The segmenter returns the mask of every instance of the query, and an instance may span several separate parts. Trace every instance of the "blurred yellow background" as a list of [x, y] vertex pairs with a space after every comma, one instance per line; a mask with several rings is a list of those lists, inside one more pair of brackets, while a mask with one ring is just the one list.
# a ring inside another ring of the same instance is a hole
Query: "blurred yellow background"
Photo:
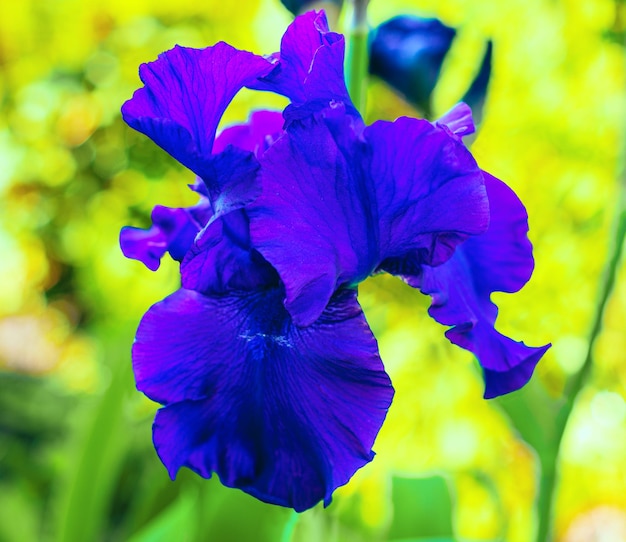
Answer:
[[[276, 51], [291, 16], [277, 0], [226, 2], [111, 0], [105, 4], [67, 0], [28, 0], [3, 6], [0, 30], [0, 540], [248, 540], [286, 540], [283, 524], [296, 521], [286, 512], [185, 472], [172, 484], [151, 447], [150, 426], [155, 406], [133, 389], [129, 352], [140, 315], [178, 286], [177, 263], [164, 261], [157, 274], [121, 256], [118, 233], [123, 225], [145, 226], [154, 204], [176, 206], [195, 202], [186, 186], [194, 177], [157, 147], [122, 123], [119, 108], [139, 85], [137, 66], [176, 44], [203, 48], [220, 40], [262, 54]], [[452, 106], [467, 87], [488, 37], [494, 40], [494, 68], [483, 124], [472, 149], [480, 165], [512, 186], [527, 206], [537, 266], [531, 282], [517, 295], [497, 295], [500, 331], [534, 346], [553, 342], [534, 378], [556, 400], [583, 362], [618, 201], [620, 157], [626, 123], [624, 48], [616, 38], [624, 31], [625, 3], [612, 0], [436, 0], [373, 0], [368, 15], [373, 26], [401, 12], [437, 17], [459, 30], [434, 98], [438, 114]], [[293, 540], [387, 540], [390, 526], [407, 503], [392, 500], [391, 477], [443, 475], [453, 494], [453, 525], [458, 540], [528, 542], [533, 537], [538, 465], [536, 456], [515, 431], [500, 400], [483, 401], [481, 375], [471, 356], [446, 342], [442, 328], [427, 317], [428, 300], [391, 277], [375, 277], [361, 287], [360, 298], [397, 393], [376, 445], [377, 458], [340, 489], [326, 512], [319, 507], [299, 517]], [[592, 377], [579, 397], [563, 440], [555, 521], [558, 541], [626, 541], [626, 270], [622, 264], [596, 349]], [[417, 114], [379, 81], [371, 81], [366, 121]], [[244, 91], [227, 112], [222, 125], [245, 120], [252, 109], [283, 108], [285, 101], [268, 94]], [[255, 531], [241, 530], [242, 517], [254, 518]]]

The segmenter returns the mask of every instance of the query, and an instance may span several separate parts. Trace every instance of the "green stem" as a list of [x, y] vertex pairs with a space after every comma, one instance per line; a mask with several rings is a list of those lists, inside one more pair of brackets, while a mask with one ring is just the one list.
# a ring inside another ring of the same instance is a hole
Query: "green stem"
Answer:
[[621, 172], [618, 178], [618, 196], [615, 225], [611, 237], [611, 243], [609, 255], [604, 269], [599, 298], [593, 320], [585, 357], [582, 367], [573, 378], [568, 387], [565, 394], [565, 402], [557, 419], [554, 447], [554, 454], [547, 458], [541, 458], [542, 475], [539, 490], [538, 503], [539, 522], [537, 537], [538, 542], [552, 541], [553, 531], [552, 519], [555, 500], [555, 492], [558, 470], [558, 461], [562, 440], [570, 418], [576, 399], [588, 380], [591, 373], [593, 362], [593, 352], [598, 338], [601, 332], [607, 305], [614, 288], [617, 274], [622, 257], [626, 234], [626, 129], [623, 135], [623, 142]]
[[354, 9], [352, 23], [349, 33], [349, 42], [346, 74], [348, 90], [353, 103], [360, 112], [364, 115], [366, 104], [366, 94], [369, 56], [368, 45], [368, 37], [369, 29], [367, 21], [367, 10], [368, 0], [354, 0]]
[[281, 542], [292, 542], [297, 522], [299, 518], [299, 513], [292, 511], [287, 522], [286, 522], [281, 538]]

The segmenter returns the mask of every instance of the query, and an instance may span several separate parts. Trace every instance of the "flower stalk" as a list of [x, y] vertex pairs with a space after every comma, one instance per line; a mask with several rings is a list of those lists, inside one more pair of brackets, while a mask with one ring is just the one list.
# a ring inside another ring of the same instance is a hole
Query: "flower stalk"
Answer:
[[[577, 398], [587, 383], [592, 372], [594, 348], [601, 333], [608, 302], [614, 289], [626, 239], [626, 126], [622, 132], [621, 170], [618, 176], [618, 193], [615, 223], [610, 237], [609, 252], [602, 276], [598, 300], [593, 318], [589, 339], [583, 364], [571, 381], [565, 392], [565, 402], [556, 421], [556, 431], [554, 443], [553, 455], [543, 460], [538, 500], [538, 521], [537, 542], [554, 540], [553, 517], [556, 484], [558, 477], [558, 461], [562, 440]], [[626, 54], [624, 58], [626, 65]]]
[[368, 74], [368, 64], [369, 60], [368, 41], [369, 27], [367, 21], [367, 9], [369, 0], [354, 0], [353, 14], [351, 26], [348, 33], [349, 38], [348, 49], [346, 74], [348, 90], [353, 103], [360, 112], [364, 115], [366, 104], [366, 94]]

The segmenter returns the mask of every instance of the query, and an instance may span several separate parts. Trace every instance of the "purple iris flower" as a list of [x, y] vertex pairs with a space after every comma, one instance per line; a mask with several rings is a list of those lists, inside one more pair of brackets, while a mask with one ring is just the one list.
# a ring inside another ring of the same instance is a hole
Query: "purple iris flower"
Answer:
[[[183, 465], [208, 478], [215, 471], [225, 485], [239, 488], [267, 502], [304, 510], [323, 500], [327, 505], [335, 488], [346, 483], [355, 471], [373, 458], [372, 445], [392, 400], [393, 389], [379, 357], [376, 343], [356, 299], [356, 291], [344, 287], [335, 292], [318, 321], [305, 328], [297, 327], [283, 306], [284, 289], [274, 269], [250, 246], [247, 214], [240, 208], [207, 223], [188, 244], [181, 268], [184, 287], [151, 308], [141, 321], [133, 348], [133, 366], [138, 389], [165, 406], [157, 413], [153, 429], [154, 444], [172, 479]], [[275, 125], [276, 115], [268, 112], [254, 114], [249, 124], [225, 130], [213, 148], [220, 149], [226, 141], [261, 153]], [[270, 130], [258, 132], [259, 123]]]
[[[393, 398], [393, 389], [378, 354], [377, 345], [356, 298], [356, 285], [375, 272], [390, 271], [433, 297], [432, 316], [449, 327], [448, 338], [475, 353], [484, 367], [488, 397], [523, 386], [544, 350], [528, 348], [498, 334], [493, 328], [497, 310], [488, 298], [492, 291], [517, 291], [533, 270], [524, 207], [506, 185], [482, 172], [461, 139], [474, 129], [466, 107], [461, 106], [437, 123], [407, 118], [365, 126], [348, 96], [343, 77], [344, 37], [329, 31], [324, 15], [312, 12], [297, 18], [284, 35], [280, 52], [266, 59], [221, 43], [201, 50], [177, 47], [139, 69], [144, 84], [121, 109], [126, 122], [149, 137], [197, 175], [198, 204], [188, 209], [155, 208], [151, 229], [125, 228], [120, 235], [123, 252], [155, 270], [166, 251], [180, 262], [182, 288], [149, 309], [139, 325], [132, 353], [137, 388], [162, 405], [153, 426], [154, 446], [173, 479], [183, 465], [207, 478], [216, 472], [225, 485], [239, 488], [267, 502], [304, 510], [321, 501], [328, 505], [334, 490], [374, 457], [372, 446]], [[215, 139], [220, 118], [233, 96], [244, 86], [285, 95], [292, 101], [283, 113], [257, 112], [244, 124], [226, 129]]]

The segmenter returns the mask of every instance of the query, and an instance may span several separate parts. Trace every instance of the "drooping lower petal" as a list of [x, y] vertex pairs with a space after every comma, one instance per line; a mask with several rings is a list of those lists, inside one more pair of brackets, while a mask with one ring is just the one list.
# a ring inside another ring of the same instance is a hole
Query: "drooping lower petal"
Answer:
[[523, 343], [514, 341], [498, 332], [494, 327], [498, 312], [496, 305], [489, 298], [494, 291], [516, 292], [528, 281], [533, 269], [532, 247], [527, 236], [528, 227], [526, 211], [514, 192], [503, 183], [489, 174], [485, 174], [485, 182], [490, 202], [491, 218], [489, 229], [484, 234], [473, 237], [458, 247], [452, 258], [438, 267], [422, 266], [422, 276], [408, 279], [409, 284], [420, 288], [422, 292], [431, 296], [433, 301], [428, 313], [441, 324], [452, 327], [446, 333], [447, 338], [452, 342], [474, 353], [483, 368], [486, 386], [485, 397], [490, 398], [519, 389], [529, 380], [536, 365], [550, 345], [539, 347], [528, 347]]
[[359, 307], [354, 290], [339, 291], [316, 323], [305, 329], [294, 326], [282, 303], [281, 289], [260, 292], [209, 297], [192, 291], [180, 290], [151, 308], [141, 321], [133, 349], [133, 363], [138, 389], [166, 406], [158, 412], [154, 426], [154, 445], [172, 478], [183, 465], [208, 478], [215, 471], [225, 485], [241, 489], [265, 501], [302, 511], [323, 500], [327, 505], [335, 488], [346, 483], [354, 472], [373, 458], [371, 447], [382, 424], [394, 392], [380, 360], [375, 341]]

